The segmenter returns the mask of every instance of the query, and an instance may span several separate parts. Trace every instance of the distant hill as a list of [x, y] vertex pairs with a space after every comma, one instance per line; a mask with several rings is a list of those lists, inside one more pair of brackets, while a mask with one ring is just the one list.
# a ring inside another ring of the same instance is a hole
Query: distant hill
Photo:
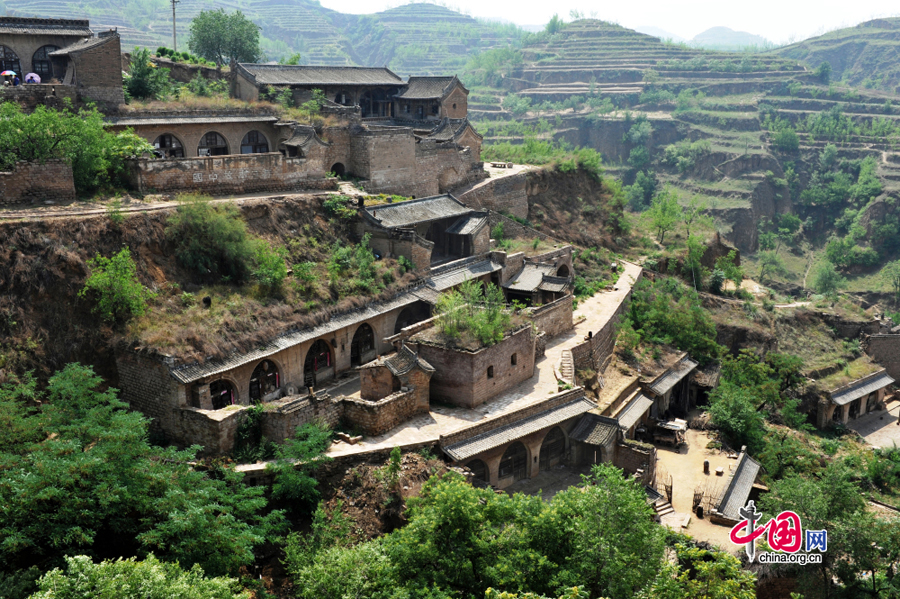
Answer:
[[674, 42], [680, 42], [687, 41], [686, 38], [665, 30], [658, 27], [644, 25], [646, 26], [639, 26], [632, 28], [637, 32], [657, 37], [661, 40], [670, 40]]
[[854, 27], [841, 29], [775, 50], [777, 54], [800, 61], [811, 67], [817, 67], [823, 62], [828, 62], [833, 70], [832, 79], [845, 81], [852, 85], [900, 93], [900, 18], [884, 18], [862, 23]]
[[715, 50], [739, 50], [750, 47], [765, 48], [772, 45], [767, 39], [761, 36], [742, 31], [736, 31], [727, 27], [717, 26], [709, 29], [697, 35], [688, 42], [691, 46]]

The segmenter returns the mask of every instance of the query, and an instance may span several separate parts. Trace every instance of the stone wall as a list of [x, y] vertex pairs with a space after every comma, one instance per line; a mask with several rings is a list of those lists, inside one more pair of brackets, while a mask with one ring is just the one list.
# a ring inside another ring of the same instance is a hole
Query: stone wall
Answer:
[[471, 352], [418, 342], [414, 336], [408, 345], [415, 347], [420, 356], [437, 370], [431, 380], [431, 398], [470, 408], [479, 405], [534, 375], [534, 339], [531, 328], [527, 326], [514, 333], [496, 345]]
[[53, 160], [42, 164], [38, 163], [17, 162], [13, 172], [0, 172], [0, 205], [9, 205], [48, 201], [59, 202], [75, 201], [75, 192], [72, 168], [64, 162]]
[[129, 184], [140, 193], [189, 191], [221, 195], [260, 192], [280, 192], [304, 189], [337, 189], [337, 180], [311, 177], [305, 168], [305, 160], [301, 158], [286, 158], [278, 152], [263, 154], [231, 155], [213, 157], [170, 159], [129, 159]]
[[246, 407], [234, 406], [222, 410], [211, 411], [190, 407], [182, 407], [174, 413], [174, 420], [179, 436], [173, 439], [180, 446], [198, 445], [202, 446], [201, 455], [214, 455], [231, 451], [234, 446], [236, 430], [246, 418]]
[[[200, 76], [209, 81], [216, 81], [222, 79], [227, 79], [227, 74], [214, 67], [179, 62], [175, 62], [167, 58], [155, 57], [150, 60], [159, 67], [169, 69], [169, 75], [172, 80], [184, 83], [188, 83], [199, 74]], [[130, 55], [125, 55], [126, 60], [130, 61]]]
[[263, 437], [274, 442], [280, 443], [289, 438], [293, 437], [297, 427], [313, 422], [322, 422], [331, 427], [336, 427], [342, 419], [344, 412], [344, 404], [340, 398], [334, 398], [324, 395], [312, 399], [307, 396], [298, 396], [294, 395], [265, 404], [265, 410], [262, 414], [261, 424]]
[[554, 337], [573, 328], [573, 295], [567, 295], [561, 298], [543, 306], [529, 310], [529, 314], [538, 330], [546, 333], [548, 337]]
[[655, 483], [655, 478], [657, 458], [657, 451], [654, 446], [633, 441], [624, 441], [617, 445], [613, 464], [628, 474], [633, 474], [639, 470], [643, 470], [645, 478], [643, 483], [653, 486]]
[[170, 441], [183, 446], [191, 445], [192, 441], [181, 430], [182, 419], [176, 412], [188, 405], [187, 390], [170, 375], [168, 366], [161, 360], [131, 352], [120, 352], [116, 358], [116, 364], [120, 389], [120, 398], [127, 403], [132, 410], [139, 411], [151, 420], [151, 430], [164, 432]]
[[458, 199], [470, 207], [509, 214], [525, 220], [528, 216], [528, 200], [526, 192], [526, 174], [522, 172], [514, 175], [502, 176], [496, 176], [480, 185], [461, 194]]
[[889, 335], [879, 334], [866, 337], [865, 350], [869, 356], [886, 370], [888, 374], [896, 380], [900, 382], [900, 334], [893, 334]]
[[401, 390], [375, 402], [352, 398], [343, 398], [344, 419], [365, 434], [372, 436], [383, 434], [419, 413], [427, 412], [427, 406], [423, 409], [419, 406], [418, 397], [415, 389], [407, 388], [406, 392]]
[[122, 63], [120, 39], [117, 34], [111, 34], [102, 32], [99, 37], [107, 37], [106, 42], [83, 51], [74, 53], [70, 57], [75, 66], [76, 79], [79, 95], [86, 99], [99, 103], [109, 109], [113, 109], [124, 103], [124, 95], [122, 73]]
[[0, 87], [0, 101], [11, 101], [17, 103], [29, 112], [41, 104], [58, 110], [64, 108], [66, 98], [75, 104], [77, 100], [77, 90], [75, 86], [59, 84], [45, 84], [34, 84], [20, 85], [16, 87]]

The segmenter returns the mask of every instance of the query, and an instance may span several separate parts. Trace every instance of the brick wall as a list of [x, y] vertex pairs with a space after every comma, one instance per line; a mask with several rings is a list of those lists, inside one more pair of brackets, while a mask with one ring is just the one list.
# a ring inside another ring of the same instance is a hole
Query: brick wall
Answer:
[[181, 431], [179, 419], [175, 417], [175, 412], [188, 404], [187, 390], [170, 375], [168, 366], [162, 361], [130, 352], [123, 352], [116, 356], [116, 364], [122, 400], [128, 403], [131, 409], [142, 413], [151, 420], [151, 428], [158, 431], [163, 431], [170, 440], [181, 445], [191, 445], [190, 439], [185, 439]]
[[[528, 200], [526, 192], [526, 177], [524, 172], [506, 176], [498, 176], [460, 195], [458, 199], [470, 207], [506, 213], [521, 218], [528, 218]], [[497, 223], [492, 221], [491, 226]]]
[[259, 192], [279, 192], [303, 189], [320, 189], [337, 190], [337, 180], [311, 177], [305, 168], [305, 160], [301, 158], [286, 158], [278, 152], [263, 154], [232, 155], [213, 157], [173, 159], [134, 159], [129, 161], [129, 184], [140, 193], [182, 191], [193, 191], [217, 195]]
[[208, 411], [190, 407], [184, 407], [174, 412], [174, 424], [180, 436], [175, 440], [178, 445], [187, 446], [196, 444], [202, 446], [201, 455], [213, 455], [230, 452], [234, 446], [236, 430], [246, 418], [246, 407], [235, 406], [224, 410]]
[[645, 484], [655, 484], [655, 477], [657, 457], [657, 449], [651, 445], [629, 441], [621, 442], [617, 445], [613, 464], [624, 471], [629, 474], [633, 474], [639, 469], [643, 469], [645, 476]]
[[59, 84], [42, 84], [21, 85], [16, 87], [0, 87], [0, 101], [9, 101], [16, 102], [27, 111], [31, 111], [39, 105], [43, 105], [57, 110], [64, 108], [64, 100], [68, 99], [74, 104], [77, 99], [77, 90], [75, 86]]
[[[621, 315], [631, 296], [630, 290], [617, 308], [615, 312], [601, 329], [593, 333], [591, 338], [571, 348], [576, 369], [592, 369], [598, 372], [602, 372], [612, 355], [615, 346], [616, 336], [616, 329]], [[642, 272], [637, 278], [635, 285], [639, 282], [642, 276]]]
[[467, 94], [457, 86], [442, 102], [442, 111], [443, 115], [452, 119], [459, 119], [467, 117]]
[[[479, 405], [534, 375], [534, 339], [531, 328], [527, 326], [514, 333], [496, 345], [473, 352], [458, 350], [417, 342], [414, 336], [410, 341], [410, 346], [416, 346], [419, 355], [436, 369], [430, 385], [431, 398], [470, 408]], [[511, 364], [511, 357], [515, 353], [516, 365]], [[488, 376], [488, 368], [492, 368], [492, 376]]]
[[373, 402], [351, 398], [343, 398], [344, 419], [365, 434], [370, 436], [379, 435], [410, 419], [418, 413], [427, 413], [427, 405], [424, 409], [419, 405], [418, 396], [415, 389], [405, 391], [398, 391], [380, 400]]
[[9, 205], [20, 204], [50, 200], [57, 202], [75, 201], [75, 192], [73, 175], [71, 167], [64, 162], [55, 160], [42, 163], [17, 162], [13, 172], [0, 172], [0, 205]]
[[561, 298], [543, 306], [530, 310], [529, 314], [538, 330], [544, 332], [549, 337], [554, 337], [573, 328], [573, 295], [567, 295]]
[[76, 79], [79, 95], [109, 108], [114, 108], [124, 103], [124, 95], [122, 73], [122, 61], [120, 39], [117, 34], [107, 36], [106, 42], [83, 51], [72, 54], [70, 58], [75, 64]]
[[899, 381], [900, 381], [900, 335], [895, 334], [893, 335], [871, 335], [867, 338], [865, 343], [866, 347], [865, 351], [870, 357], [884, 368], [890, 376]]

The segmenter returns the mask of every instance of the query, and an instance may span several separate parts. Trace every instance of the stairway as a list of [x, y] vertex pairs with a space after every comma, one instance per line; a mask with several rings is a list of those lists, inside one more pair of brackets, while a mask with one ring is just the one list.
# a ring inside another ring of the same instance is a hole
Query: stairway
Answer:
[[559, 365], [559, 373], [562, 381], [574, 385], [575, 383], [575, 376], [574, 361], [571, 350], [565, 348], [561, 353]]
[[658, 516], [661, 518], [667, 515], [675, 512], [673, 506], [666, 500], [661, 498], [657, 500], [654, 504], [654, 508]]

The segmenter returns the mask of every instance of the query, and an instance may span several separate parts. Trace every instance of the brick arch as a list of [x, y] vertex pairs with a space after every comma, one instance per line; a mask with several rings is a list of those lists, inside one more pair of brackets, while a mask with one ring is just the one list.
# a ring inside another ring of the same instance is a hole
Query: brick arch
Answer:
[[[176, 158], [183, 158], [187, 156], [185, 146], [183, 141], [180, 137], [173, 133], [165, 132], [159, 135], [150, 143], [167, 157]], [[178, 146], [174, 143], [177, 142]]]
[[335, 349], [327, 339], [323, 338], [319, 338], [314, 341], [307, 350], [304, 356], [303, 369], [304, 385], [314, 387], [320, 382], [317, 373], [329, 370], [333, 373], [335, 369]]
[[540, 470], [548, 469], [562, 462], [565, 457], [566, 450], [569, 444], [568, 438], [564, 430], [559, 426], [554, 426], [546, 432], [541, 442], [539, 453], [539, 466]]
[[269, 142], [268, 137], [261, 131], [254, 129], [244, 134], [241, 140], [239, 149], [241, 154], [266, 153], [272, 151], [273, 149]]
[[[248, 394], [251, 403], [262, 400], [262, 397], [284, 386], [284, 369], [282, 364], [272, 358], [267, 358], [258, 362], [252, 372], [248, 384], [249, 389]], [[274, 373], [271, 367], [268, 370], [263, 367], [266, 362], [274, 366]]]
[[206, 131], [200, 138], [197, 149], [198, 156], [201, 156], [201, 149], [208, 151], [210, 156], [224, 155], [228, 155], [230, 151], [229, 143], [226, 136], [216, 131]]
[[498, 480], [501, 480], [512, 477], [513, 482], [530, 477], [531, 452], [526, 444], [520, 441], [516, 441], [506, 446], [502, 455], [501, 455], [498, 467]]
[[49, 83], [51, 78], [55, 76], [52, 62], [49, 54], [54, 51], [59, 50], [59, 46], [51, 45], [45, 45], [37, 49], [32, 56], [32, 71], [41, 77], [41, 81], [45, 83]]
[[473, 472], [475, 478], [486, 483], [490, 483], [490, 470], [486, 462], [480, 459], [473, 459], [464, 465]]
[[[226, 376], [221, 376], [209, 382], [210, 388], [210, 395], [213, 409], [221, 409], [231, 404], [231, 399], [236, 404], [240, 404], [240, 391], [235, 381]], [[221, 393], [225, 389], [220, 389], [222, 383], [226, 384], [230, 389], [232, 396], [231, 398], [223, 398]]]
[[24, 81], [24, 74], [21, 67], [21, 59], [11, 47], [1, 44], [0, 45], [0, 72], [7, 70], [11, 70], [15, 71], [21, 80]]
[[367, 322], [363, 322], [357, 326], [351, 338], [351, 366], [358, 366], [371, 360], [365, 358], [377, 349], [377, 343], [375, 329], [372, 325]]

